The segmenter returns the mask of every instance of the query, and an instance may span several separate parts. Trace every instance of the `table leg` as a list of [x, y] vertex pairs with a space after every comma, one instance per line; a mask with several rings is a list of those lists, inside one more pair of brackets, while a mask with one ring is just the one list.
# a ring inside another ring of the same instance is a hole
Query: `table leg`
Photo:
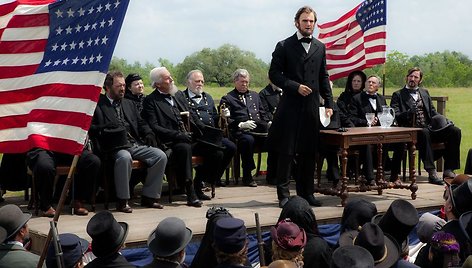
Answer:
[[409, 143], [409, 178], [411, 182], [410, 187], [409, 187], [412, 193], [411, 192], [411, 197], [414, 201], [415, 200], [417, 196], [416, 191], [418, 190], [418, 186], [416, 182], [416, 178], [415, 161], [416, 151], [416, 147], [414, 142]]
[[346, 204], [346, 199], [348, 198], [347, 181], [348, 183], [347, 171], [347, 167], [348, 155], [347, 148], [342, 148], [341, 157], [342, 162], [342, 183], [340, 195], [341, 199], [341, 205], [344, 207]]
[[383, 179], [383, 166], [382, 168], [383, 160], [383, 146], [380, 142], [378, 145], [377, 143], [377, 157], [378, 161], [377, 166], [377, 172], [376, 176], [377, 186], [378, 195], [382, 195], [383, 191], [383, 186], [384, 188], [385, 183]]

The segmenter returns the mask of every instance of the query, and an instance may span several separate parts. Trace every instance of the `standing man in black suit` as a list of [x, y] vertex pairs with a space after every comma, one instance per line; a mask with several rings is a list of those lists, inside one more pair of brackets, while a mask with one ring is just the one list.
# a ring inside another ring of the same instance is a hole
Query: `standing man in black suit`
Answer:
[[321, 206], [321, 202], [314, 197], [314, 181], [315, 155], [318, 150], [319, 128], [319, 108], [320, 94], [325, 101], [326, 113], [328, 117], [332, 115], [333, 100], [326, 65], [325, 45], [312, 37], [316, 20], [316, 13], [311, 7], [305, 6], [297, 11], [294, 21], [297, 31], [294, 35], [278, 43], [273, 53], [269, 74], [269, 78], [274, 84], [283, 89], [284, 93], [281, 98], [269, 132], [268, 143], [268, 148], [274, 148], [278, 154], [277, 169], [277, 192], [280, 208], [286, 203], [290, 194], [289, 190], [290, 164], [295, 157], [298, 171], [295, 175], [297, 195], [303, 197], [313, 206]]
[[442, 154], [445, 160], [443, 177], [455, 177], [454, 170], [460, 168], [460, 154], [461, 130], [455, 126], [449, 121], [445, 122], [443, 129], [437, 130], [430, 128], [443, 117], [436, 111], [428, 91], [424, 88], [420, 87], [422, 80], [423, 74], [420, 68], [414, 67], [409, 70], [406, 79], [406, 85], [401, 89], [393, 93], [391, 103], [392, 108], [395, 110], [395, 117], [399, 126], [423, 128], [418, 133], [418, 144], [419, 156], [423, 161], [424, 167], [429, 174], [428, 179], [430, 183], [435, 184], [442, 185], [443, 181], [438, 175], [434, 163], [434, 158], [441, 156], [434, 153], [430, 145], [435, 142], [446, 142], [446, 148]]
[[[143, 105], [142, 117], [147, 121], [154, 132], [160, 139], [162, 143], [172, 149], [172, 153], [169, 160], [176, 165], [177, 179], [180, 185], [184, 184], [187, 197], [187, 206], [201, 207], [202, 203], [198, 198], [207, 199], [211, 198], [203, 194], [199, 185], [196, 185], [200, 197], [197, 198], [193, 183], [192, 172], [192, 146], [194, 135], [201, 135], [201, 130], [205, 126], [198, 120], [193, 120], [189, 113], [186, 99], [183, 93], [178, 90], [170, 73], [165, 67], [158, 67], [151, 70], [150, 75], [151, 84], [154, 91], [145, 98]], [[187, 113], [189, 122], [188, 126], [184, 123], [181, 113]]]
[[158, 143], [154, 134], [147, 124], [141, 117], [136, 107], [131, 100], [124, 98], [125, 90], [125, 79], [121, 72], [116, 71], [108, 73], [105, 79], [104, 86], [106, 93], [100, 96], [93, 118], [90, 130], [90, 135], [98, 139], [101, 149], [106, 153], [112, 155], [115, 187], [117, 199], [116, 210], [122, 212], [127, 213], [131, 213], [132, 209], [129, 205], [130, 193], [129, 182], [132, 171], [132, 160], [136, 159], [145, 163], [147, 167], [147, 175], [143, 184], [141, 206], [152, 208], [162, 209], [163, 207], [159, 202], [161, 195], [162, 185], [165, 168], [167, 161], [167, 157], [163, 151], [156, 147]]
[[[220, 115], [217, 110], [213, 99], [211, 95], [204, 91], [204, 78], [203, 73], [199, 70], [193, 70], [188, 73], [186, 78], [187, 84], [187, 88], [184, 92], [191, 113], [194, 118], [198, 118], [204, 125], [213, 128], [218, 128], [218, 124], [220, 117]], [[230, 163], [236, 151], [236, 145], [226, 137], [221, 138], [221, 146], [210, 146], [200, 143], [200, 149], [209, 153], [213, 156], [214, 161], [204, 161], [203, 165], [196, 168], [195, 185], [197, 183], [206, 177], [209, 182], [218, 186], [227, 186], [221, 182], [221, 178], [224, 172]]]

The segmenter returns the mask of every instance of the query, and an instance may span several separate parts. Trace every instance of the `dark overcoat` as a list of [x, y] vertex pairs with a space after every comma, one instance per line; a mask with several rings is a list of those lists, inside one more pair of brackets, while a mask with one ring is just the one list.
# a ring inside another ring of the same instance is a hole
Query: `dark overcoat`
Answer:
[[[363, 127], [367, 126], [367, 121], [365, 115], [367, 113], [375, 113], [376, 117], [382, 113], [383, 109], [382, 105], [386, 105], [386, 100], [382, 95], [376, 94], [376, 110], [374, 110], [369, 100], [368, 94], [365, 92], [361, 92], [353, 97], [351, 103], [349, 107], [349, 118], [353, 124], [357, 127]], [[380, 125], [380, 122], [377, 124]]]
[[[413, 116], [416, 110], [414, 100], [410, 94], [408, 89], [405, 87], [393, 93], [391, 102], [391, 106], [395, 112], [395, 118], [399, 126], [408, 127], [413, 126]], [[439, 114], [436, 110], [432, 102], [429, 92], [423, 88], [419, 88], [418, 92], [423, 102], [425, 110], [425, 114], [426, 124], [429, 124], [433, 116]]]
[[[270, 81], [285, 91], [282, 95], [269, 132], [268, 143], [269, 147], [280, 153], [291, 155], [298, 153], [307, 153], [312, 154], [316, 153], [319, 136], [319, 112], [320, 94], [325, 101], [325, 105], [328, 109], [333, 107], [333, 100], [326, 67], [326, 62], [325, 47], [322, 43], [315, 39], [312, 40], [308, 54], [295, 34], [294, 35], [278, 43], [273, 53], [269, 73]], [[304, 97], [298, 93], [299, 84], [304, 84], [312, 89], [312, 93]]]

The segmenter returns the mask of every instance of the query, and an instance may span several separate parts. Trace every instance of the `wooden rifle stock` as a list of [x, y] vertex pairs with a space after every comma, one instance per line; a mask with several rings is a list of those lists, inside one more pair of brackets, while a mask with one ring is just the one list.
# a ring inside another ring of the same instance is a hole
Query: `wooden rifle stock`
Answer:
[[259, 216], [257, 212], [255, 214], [256, 230], [258, 245], [259, 256], [260, 266], [265, 266], [266, 264], [265, 259], [264, 246], [264, 242], [262, 239], [261, 228], [259, 220]]

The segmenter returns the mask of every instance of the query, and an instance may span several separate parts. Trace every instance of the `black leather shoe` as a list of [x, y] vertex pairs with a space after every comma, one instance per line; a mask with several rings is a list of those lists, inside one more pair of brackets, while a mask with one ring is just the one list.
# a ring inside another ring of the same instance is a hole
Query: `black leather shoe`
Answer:
[[322, 202], [316, 199], [313, 195], [309, 195], [309, 196], [304, 197], [305, 201], [306, 199], [308, 203], [312, 206], [318, 207], [322, 206]]
[[248, 181], [243, 181], [243, 185], [245, 186], [252, 187], [256, 187], [258, 186], [256, 182], [253, 180], [246, 180]]
[[163, 209], [164, 207], [163, 205], [159, 203], [157, 199], [151, 198], [144, 196], [142, 196], [141, 201], [141, 206], [144, 207], [150, 208]]
[[132, 213], [133, 209], [128, 205], [128, 200], [122, 199], [118, 199], [116, 203], [116, 210], [120, 212], [127, 213]]
[[192, 200], [188, 200], [187, 202], [187, 206], [197, 207], [201, 207], [202, 206], [202, 202], [198, 199], [194, 199]]
[[211, 197], [205, 194], [202, 190], [197, 190], [197, 189], [195, 190], [196, 196], [199, 198], [197, 199], [204, 200], [211, 200]]
[[279, 208], [283, 208], [288, 201], [290, 199], [286, 198], [281, 199], [283, 200], [279, 200]]
[[428, 182], [432, 184], [439, 185], [444, 185], [444, 183], [442, 179], [440, 179], [438, 175], [436, 174], [438, 173], [433, 173], [428, 176]]

